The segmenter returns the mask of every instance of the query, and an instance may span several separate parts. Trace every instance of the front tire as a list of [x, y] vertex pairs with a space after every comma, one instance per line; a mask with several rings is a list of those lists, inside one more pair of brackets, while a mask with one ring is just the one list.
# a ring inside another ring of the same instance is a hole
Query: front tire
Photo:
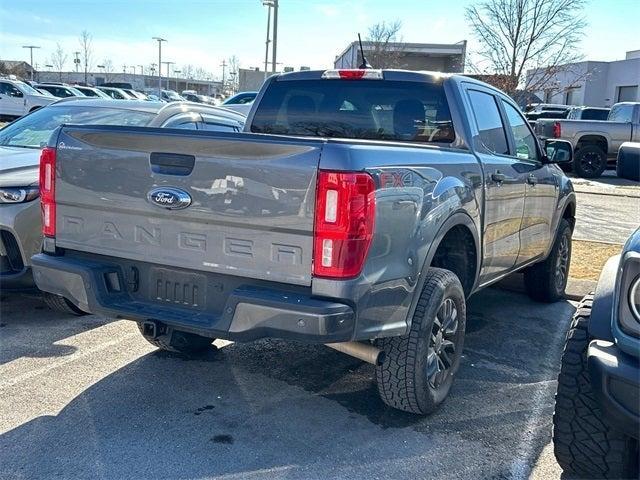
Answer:
[[553, 430], [554, 452], [556, 459], [565, 472], [573, 472], [581, 478], [634, 478], [637, 473], [638, 449], [637, 442], [618, 431], [607, 423], [593, 394], [587, 364], [587, 350], [591, 339], [588, 330], [593, 299], [593, 295], [587, 295], [580, 303], [573, 318], [571, 326], [567, 334], [558, 381], [553, 419]]
[[455, 375], [459, 367], [464, 338], [466, 315], [466, 308], [464, 292], [458, 277], [450, 271], [431, 267], [426, 273], [426, 280], [412, 320], [410, 331], [407, 335], [380, 339], [376, 345], [386, 353], [382, 365], [376, 367], [376, 376], [379, 395], [385, 404], [397, 409], [421, 415], [431, 414], [444, 401], [449, 392]]
[[144, 322], [137, 322], [138, 329], [145, 340], [160, 349], [169, 352], [190, 355], [198, 354], [211, 347], [211, 345], [214, 339], [187, 332], [178, 330], [166, 325], [157, 325], [158, 331], [156, 335], [150, 335], [146, 329]]
[[535, 301], [549, 303], [555, 302], [563, 298], [568, 279], [571, 256], [571, 239], [572, 231], [571, 226], [567, 220], [563, 218], [560, 221], [552, 249], [546, 260], [535, 264], [524, 270], [524, 281], [527, 294]]
[[69, 315], [78, 316], [83, 316], [88, 314], [77, 307], [70, 301], [64, 297], [46, 292], [43, 292], [42, 298], [45, 304], [51, 309], [58, 312]]
[[587, 144], [576, 151], [574, 161], [574, 166], [573, 170], [576, 175], [582, 178], [596, 178], [600, 177], [606, 168], [607, 164], [607, 153], [600, 146], [592, 144]]

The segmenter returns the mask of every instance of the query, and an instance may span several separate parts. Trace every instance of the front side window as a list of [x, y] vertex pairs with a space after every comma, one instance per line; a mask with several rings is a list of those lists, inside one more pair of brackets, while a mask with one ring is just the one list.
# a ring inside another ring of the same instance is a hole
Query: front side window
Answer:
[[251, 132], [292, 135], [414, 142], [434, 142], [451, 143], [456, 139], [447, 100], [442, 85], [423, 82], [363, 80], [322, 80], [292, 80], [272, 82], [257, 108], [251, 127]]
[[480, 140], [484, 146], [492, 152], [502, 155], [509, 155], [509, 150], [506, 135], [496, 100], [493, 95], [475, 90], [469, 90], [469, 98], [471, 103], [479, 133]]
[[18, 88], [11, 84], [10, 83], [0, 82], [0, 94], [3, 94], [12, 97], [16, 98], [18, 97], [22, 97], [23, 95]]
[[521, 159], [538, 161], [537, 141], [528, 127], [526, 122], [519, 112], [510, 104], [502, 100], [503, 106], [507, 115], [508, 122], [515, 141], [516, 156]]

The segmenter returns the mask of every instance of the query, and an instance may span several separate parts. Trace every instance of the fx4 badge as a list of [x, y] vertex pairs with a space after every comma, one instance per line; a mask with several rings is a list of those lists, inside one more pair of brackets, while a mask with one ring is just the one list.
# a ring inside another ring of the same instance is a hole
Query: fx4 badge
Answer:
[[171, 187], [162, 187], [160, 188], [156, 188], [148, 192], [147, 197], [149, 202], [159, 207], [172, 210], [183, 209], [187, 207], [191, 204], [192, 200], [191, 196], [186, 192], [180, 189]]

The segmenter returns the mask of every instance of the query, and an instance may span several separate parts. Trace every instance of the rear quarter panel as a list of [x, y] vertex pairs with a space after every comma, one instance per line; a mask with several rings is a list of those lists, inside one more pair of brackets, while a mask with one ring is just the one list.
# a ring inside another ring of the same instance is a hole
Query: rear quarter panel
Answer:
[[482, 173], [476, 157], [468, 151], [414, 145], [370, 142], [350, 143], [332, 140], [324, 147], [320, 164], [320, 169], [362, 171], [368, 171], [376, 181], [376, 204], [375, 235], [362, 273], [357, 279], [346, 281], [313, 278], [312, 289], [314, 295], [333, 298], [349, 298], [359, 305], [355, 339], [404, 334], [408, 326], [408, 320], [421, 275], [434, 254], [438, 237], [442, 235], [443, 226], [455, 216], [464, 220], [471, 230], [480, 231], [481, 217]]

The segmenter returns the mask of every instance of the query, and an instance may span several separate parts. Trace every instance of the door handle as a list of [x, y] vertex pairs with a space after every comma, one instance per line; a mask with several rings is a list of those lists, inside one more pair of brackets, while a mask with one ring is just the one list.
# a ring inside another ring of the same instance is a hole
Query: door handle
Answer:
[[506, 175], [498, 171], [497, 171], [491, 174], [491, 180], [497, 183], [503, 183], [506, 179]]
[[150, 155], [150, 164], [153, 172], [162, 174], [184, 176], [190, 175], [194, 167], [195, 161], [195, 156], [171, 153], [153, 152]]
[[526, 180], [529, 185], [535, 186], [538, 182], [538, 180], [536, 176], [532, 174], [530, 174], [527, 178], [527, 180]]

